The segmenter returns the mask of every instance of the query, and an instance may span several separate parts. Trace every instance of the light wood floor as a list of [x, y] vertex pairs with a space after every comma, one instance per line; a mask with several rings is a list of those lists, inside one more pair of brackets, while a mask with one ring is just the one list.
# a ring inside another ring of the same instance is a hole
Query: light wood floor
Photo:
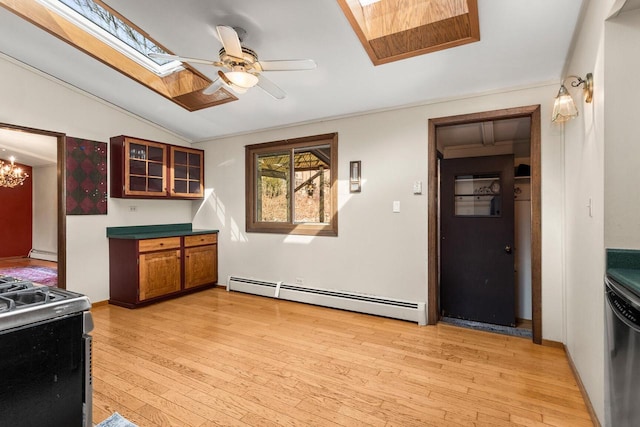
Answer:
[[52, 268], [57, 270], [57, 264], [58, 263], [44, 260], [40, 260], [26, 257], [12, 257], [8, 258], [0, 258], [0, 268], [12, 268], [19, 267], [36, 266], [40, 266]]
[[237, 293], [216, 288], [135, 310], [106, 305], [92, 309], [95, 326], [93, 333], [94, 422], [100, 422], [116, 411], [141, 427], [152, 426], [286, 425], [291, 426], [476, 426], [591, 426], [590, 418], [562, 349], [538, 346], [526, 339], [469, 330], [443, 324], [425, 327], [410, 323]]

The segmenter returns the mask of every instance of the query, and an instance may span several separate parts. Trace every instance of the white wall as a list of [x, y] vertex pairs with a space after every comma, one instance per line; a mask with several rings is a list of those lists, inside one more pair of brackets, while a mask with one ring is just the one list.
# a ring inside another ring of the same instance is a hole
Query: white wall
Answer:
[[606, 23], [606, 54], [605, 81], [607, 93], [605, 118], [606, 122], [605, 136], [606, 140], [605, 159], [605, 247], [640, 249], [640, 192], [637, 187], [640, 180], [640, 169], [638, 163], [640, 156], [638, 113], [638, 101], [640, 97], [640, 87], [630, 83], [632, 78], [637, 77], [637, 72], [640, 65], [640, 9], [619, 15]]
[[[515, 277], [516, 291], [516, 318], [532, 320], [532, 294], [531, 275], [532, 271], [531, 264], [531, 202], [528, 197], [527, 199], [517, 199], [514, 201], [515, 219], [515, 237], [514, 241], [515, 251], [515, 265], [516, 273]], [[528, 182], [525, 184], [520, 183], [520, 187], [530, 187]], [[518, 180], [515, 185], [518, 186]]]
[[[640, 98], [640, 88], [636, 85], [630, 84], [640, 66], [640, 8], [622, 14], [605, 22], [604, 48], [606, 55], [604, 82], [606, 89], [605, 109], [604, 151], [604, 248], [615, 248], [640, 249], [640, 192], [637, 187], [640, 182], [640, 169], [638, 165], [640, 158], [638, 111], [637, 103]], [[609, 398], [605, 393], [605, 409]]]
[[[0, 105], [0, 122], [39, 129], [64, 133], [70, 136], [109, 143], [109, 137], [123, 134], [180, 145], [188, 145], [184, 141], [158, 127], [116, 108], [0, 54], [0, 91], [2, 98]], [[192, 201], [127, 200], [108, 198], [108, 215], [73, 215], [67, 217], [67, 288], [86, 294], [93, 302], [107, 300], [109, 295], [108, 278], [108, 241], [105, 228], [109, 226], [136, 225], [191, 222]], [[136, 212], [129, 212], [129, 206], [137, 206]]]
[[590, 2], [577, 36], [574, 50], [568, 62], [567, 74], [584, 77], [588, 72], [593, 72], [595, 93], [591, 104], [584, 103], [582, 89], [570, 89], [578, 107], [580, 116], [564, 125], [565, 191], [565, 230], [566, 248], [565, 252], [566, 338], [565, 343], [600, 421], [604, 422], [604, 241], [605, 203], [604, 180], [605, 172], [604, 153], [609, 150], [611, 140], [605, 136], [605, 127], [610, 128], [604, 112], [605, 103], [611, 98], [608, 72], [605, 68], [605, 50], [608, 63], [609, 52], [605, 45], [604, 22], [614, 1], [608, 0], [603, 2]]
[[[562, 341], [561, 244], [560, 238], [562, 195], [560, 186], [562, 173], [560, 134], [550, 123], [550, 108], [557, 89], [556, 84], [353, 117], [204, 142], [198, 145], [206, 150], [206, 183], [208, 196], [195, 213], [194, 225], [209, 228], [219, 228], [219, 265], [221, 282], [225, 282], [228, 275], [242, 275], [293, 283], [296, 277], [303, 277], [306, 285], [368, 293], [382, 296], [418, 301], [427, 301], [427, 122], [432, 118], [529, 105], [542, 104], [542, 242], [543, 338], [550, 340]], [[244, 145], [329, 132], [339, 132], [339, 237], [293, 237], [245, 232]], [[347, 187], [348, 165], [351, 160], [362, 160], [363, 184], [362, 193], [350, 194]], [[424, 195], [412, 195], [412, 183], [417, 180], [424, 182]], [[392, 213], [393, 200], [401, 201], [401, 213]]]
[[[33, 190], [33, 196], [32, 249], [47, 252], [57, 253], [58, 249], [57, 244], [57, 165], [53, 164], [32, 168]], [[57, 140], [52, 137], [52, 144], [56, 144]]]

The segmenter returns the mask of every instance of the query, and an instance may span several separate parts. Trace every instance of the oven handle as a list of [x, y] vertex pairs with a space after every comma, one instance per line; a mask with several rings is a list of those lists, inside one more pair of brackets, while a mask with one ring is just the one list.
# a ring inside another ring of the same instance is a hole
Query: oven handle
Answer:
[[637, 298], [608, 278], [605, 278], [605, 285], [609, 288], [605, 296], [610, 309], [620, 321], [635, 332], [640, 333], [640, 327], [620, 314], [617, 308], [613, 304], [610, 299], [610, 295], [611, 293], [619, 297], [626, 302], [633, 306], [634, 309], [640, 311], [637, 302]]
[[609, 278], [610, 277], [605, 277], [605, 284], [617, 294], [623, 298], [626, 302], [632, 305], [635, 309], [640, 311], [640, 298], [629, 291], [620, 285], [614, 280]]

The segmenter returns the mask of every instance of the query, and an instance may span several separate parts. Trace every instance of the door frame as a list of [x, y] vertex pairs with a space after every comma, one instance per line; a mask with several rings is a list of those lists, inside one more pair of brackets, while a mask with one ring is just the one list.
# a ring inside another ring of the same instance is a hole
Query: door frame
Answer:
[[438, 243], [440, 238], [438, 227], [439, 220], [438, 199], [439, 180], [438, 175], [438, 157], [436, 129], [441, 126], [460, 125], [479, 122], [524, 117], [529, 117], [531, 121], [530, 127], [531, 187], [531, 270], [532, 302], [532, 333], [533, 343], [542, 344], [541, 252], [541, 130], [540, 105], [534, 105], [430, 119], [428, 121], [428, 259], [427, 267], [428, 293], [428, 303], [427, 324], [434, 325], [440, 320], [439, 309], [439, 247]]
[[42, 135], [56, 138], [57, 144], [57, 265], [57, 286], [62, 289], [66, 289], [66, 190], [65, 183], [66, 161], [66, 135], [62, 133], [37, 129], [4, 123], [0, 123], [0, 128], [16, 131]]

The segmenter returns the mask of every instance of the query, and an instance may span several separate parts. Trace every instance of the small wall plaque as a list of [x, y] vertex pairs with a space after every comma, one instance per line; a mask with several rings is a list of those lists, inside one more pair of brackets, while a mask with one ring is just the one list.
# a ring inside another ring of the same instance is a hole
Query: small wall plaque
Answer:
[[357, 193], [361, 192], [361, 161], [350, 161], [350, 172], [349, 187], [351, 193]]

